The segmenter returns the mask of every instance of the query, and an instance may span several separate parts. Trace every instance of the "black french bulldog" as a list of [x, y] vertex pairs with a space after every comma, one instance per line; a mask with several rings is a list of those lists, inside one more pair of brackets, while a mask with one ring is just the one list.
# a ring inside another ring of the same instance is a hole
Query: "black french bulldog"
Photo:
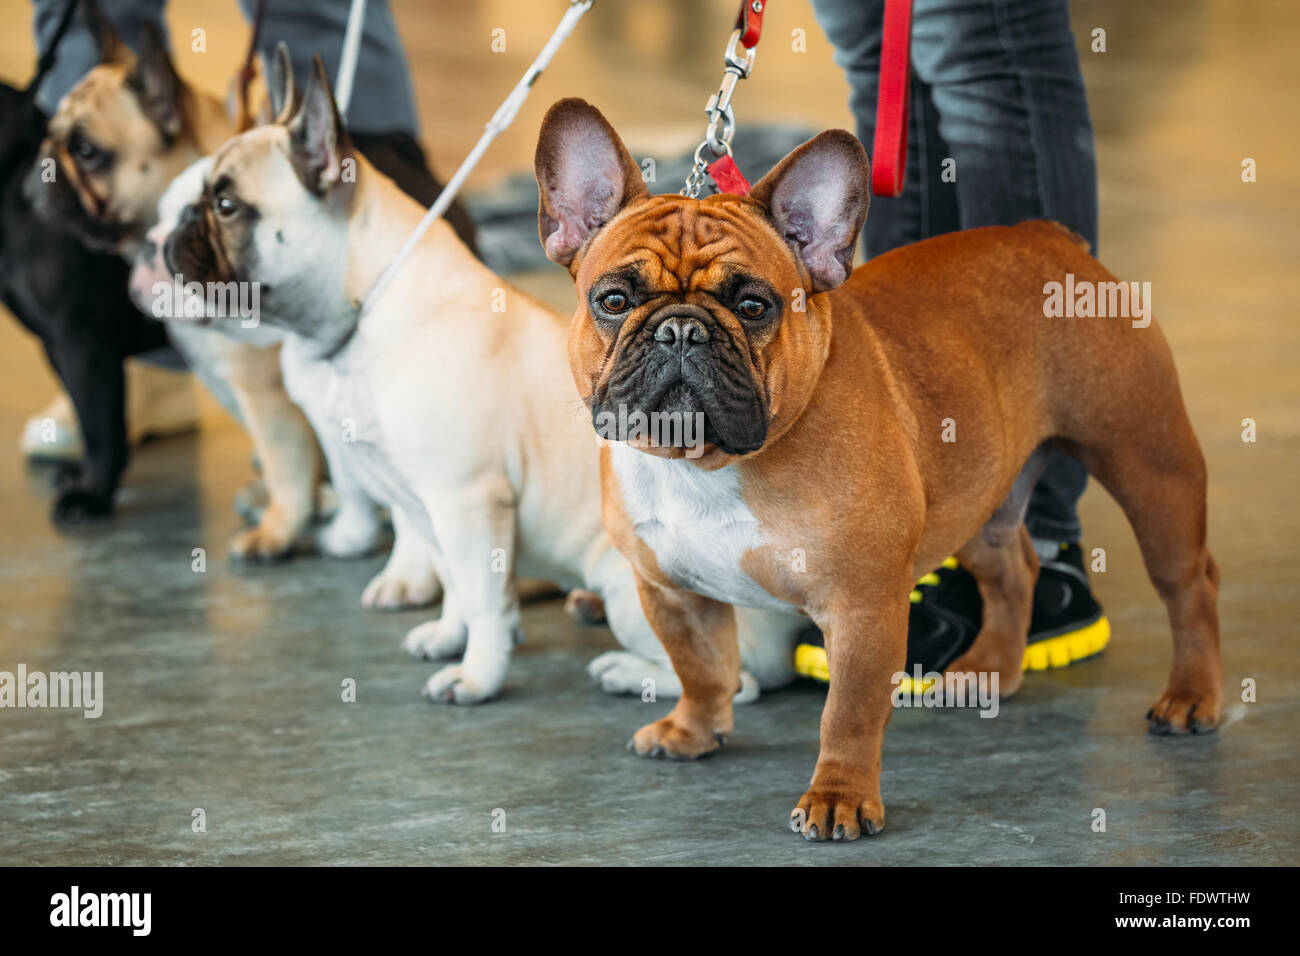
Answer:
[[55, 522], [76, 522], [111, 514], [113, 497], [129, 457], [126, 429], [124, 359], [168, 344], [164, 325], [140, 313], [127, 295], [128, 266], [119, 256], [89, 251], [73, 235], [39, 220], [22, 190], [22, 181], [33, 170], [48, 120], [36, 105], [34, 85], [23, 91], [0, 83], [0, 299], [43, 344], [48, 359], [73, 402], [80, 424], [84, 447], [84, 461], [60, 468], [52, 517]]

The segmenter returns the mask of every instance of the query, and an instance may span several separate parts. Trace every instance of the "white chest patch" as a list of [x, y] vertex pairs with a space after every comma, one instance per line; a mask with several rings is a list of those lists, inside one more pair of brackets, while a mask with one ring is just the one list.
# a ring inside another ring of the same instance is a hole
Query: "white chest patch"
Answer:
[[682, 587], [717, 600], [741, 606], [791, 611], [793, 606], [773, 596], [743, 571], [740, 562], [746, 552], [762, 544], [758, 522], [741, 497], [738, 476], [733, 466], [706, 472], [687, 462], [657, 458], [616, 442], [610, 446], [613, 469], [618, 479], [624, 504], [640, 538], [653, 550], [661, 571]]

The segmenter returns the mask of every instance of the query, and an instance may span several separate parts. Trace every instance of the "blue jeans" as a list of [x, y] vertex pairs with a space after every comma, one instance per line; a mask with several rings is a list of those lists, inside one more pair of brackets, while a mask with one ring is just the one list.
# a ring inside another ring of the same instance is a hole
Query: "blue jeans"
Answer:
[[[914, 0], [911, 91], [906, 182], [899, 198], [873, 198], [862, 239], [869, 259], [899, 246], [955, 230], [1044, 218], [1060, 222], [1087, 238], [1096, 254], [1098, 213], [1097, 178], [1092, 128], [1066, 0]], [[847, 73], [858, 136], [870, 150], [873, 144], [884, 0], [813, 0], [816, 17], [836, 50], [835, 60]], [[1081, 533], [1076, 504], [1086, 485], [1087, 471], [1076, 459], [1054, 452], [1029, 504], [1026, 520], [1031, 535], [1040, 540], [1077, 541]], [[944, 182], [945, 166], [955, 170], [955, 181]]]
[[[418, 122], [408, 62], [387, 0], [368, 0], [347, 127], [357, 133], [404, 132], [418, 139]], [[321, 53], [329, 77], [336, 79], [350, 0], [268, 0], [258, 49], [268, 61], [281, 40], [289, 45], [298, 88], [302, 90], [311, 75], [313, 56]], [[99, 61], [90, 35], [79, 11], [59, 48], [56, 64], [38, 91], [38, 105], [51, 114], [61, 98]], [[164, 25], [165, 0], [101, 0], [100, 8], [128, 47], [137, 48], [142, 23], [150, 20]], [[37, 48], [44, 51], [69, 0], [34, 0]], [[257, 5], [256, 0], [239, 0], [238, 5], [250, 23]], [[231, 79], [241, 65], [244, 47], [228, 65]], [[235, 0], [229, 0], [230, 14], [236, 9]]]

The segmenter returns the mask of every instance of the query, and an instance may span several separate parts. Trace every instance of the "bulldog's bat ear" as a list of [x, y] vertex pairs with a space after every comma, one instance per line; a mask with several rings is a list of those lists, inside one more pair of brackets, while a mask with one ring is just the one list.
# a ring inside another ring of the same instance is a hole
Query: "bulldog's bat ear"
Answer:
[[856, 137], [844, 130], [827, 130], [797, 148], [753, 187], [751, 197], [766, 206], [772, 224], [803, 262], [811, 277], [814, 292], [828, 291], [845, 282], [851, 271], [855, 243], [866, 218], [869, 200], [869, 164], [865, 149]]
[[287, 125], [293, 115], [296, 104], [296, 90], [289, 50], [286, 43], [282, 41], [277, 45], [274, 55], [264, 71], [267, 78], [267, 87], [275, 117], [274, 122], [281, 125]]
[[584, 244], [627, 204], [648, 194], [639, 167], [604, 116], [584, 100], [569, 97], [554, 104], [543, 119], [535, 160], [536, 175], [539, 187], [539, 234], [548, 258], [568, 267]]
[[82, 0], [83, 13], [88, 31], [95, 45], [101, 64], [125, 60], [129, 52], [95, 0]]
[[128, 77], [128, 84], [134, 92], [143, 112], [158, 129], [166, 140], [171, 141], [180, 134], [184, 126], [184, 118], [181, 96], [183, 85], [174, 67], [160, 25], [147, 20], [142, 27], [140, 50], [135, 65]]
[[291, 146], [291, 158], [299, 178], [308, 190], [318, 194], [323, 193], [340, 181], [342, 173], [341, 164], [348, 147], [348, 141], [336, 106], [322, 59], [318, 54], [314, 60], [314, 70], [296, 114], [287, 123]]

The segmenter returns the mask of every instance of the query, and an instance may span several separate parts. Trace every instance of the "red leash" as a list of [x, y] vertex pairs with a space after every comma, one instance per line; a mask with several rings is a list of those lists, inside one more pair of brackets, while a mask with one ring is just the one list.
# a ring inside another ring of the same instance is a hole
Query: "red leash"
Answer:
[[[879, 197], [895, 197], [901, 193], [906, 172], [910, 74], [912, 0], [885, 0], [875, 134], [872, 149], [872, 191]], [[752, 189], [732, 158], [730, 143], [734, 130], [734, 116], [729, 102], [737, 80], [747, 77], [753, 63], [755, 48], [761, 36], [762, 20], [767, 0], [742, 0], [731, 40], [724, 58], [725, 70], [722, 86], [705, 107], [710, 123], [705, 142], [696, 150], [695, 163], [683, 194], [698, 197], [704, 173], [711, 177], [720, 192], [746, 196]], [[717, 157], [707, 164], [702, 157], [705, 146]], [[737, 45], [745, 47], [745, 58], [738, 57]]]
[[759, 42], [762, 26], [762, 19], [765, 8], [765, 0], [743, 0], [734, 28], [741, 32], [740, 43], [748, 49], [752, 49]]
[[885, 0], [876, 123], [873, 147], [872, 189], [876, 196], [889, 197], [898, 196], [902, 190], [906, 169], [909, 104], [910, 45], [912, 0]]

